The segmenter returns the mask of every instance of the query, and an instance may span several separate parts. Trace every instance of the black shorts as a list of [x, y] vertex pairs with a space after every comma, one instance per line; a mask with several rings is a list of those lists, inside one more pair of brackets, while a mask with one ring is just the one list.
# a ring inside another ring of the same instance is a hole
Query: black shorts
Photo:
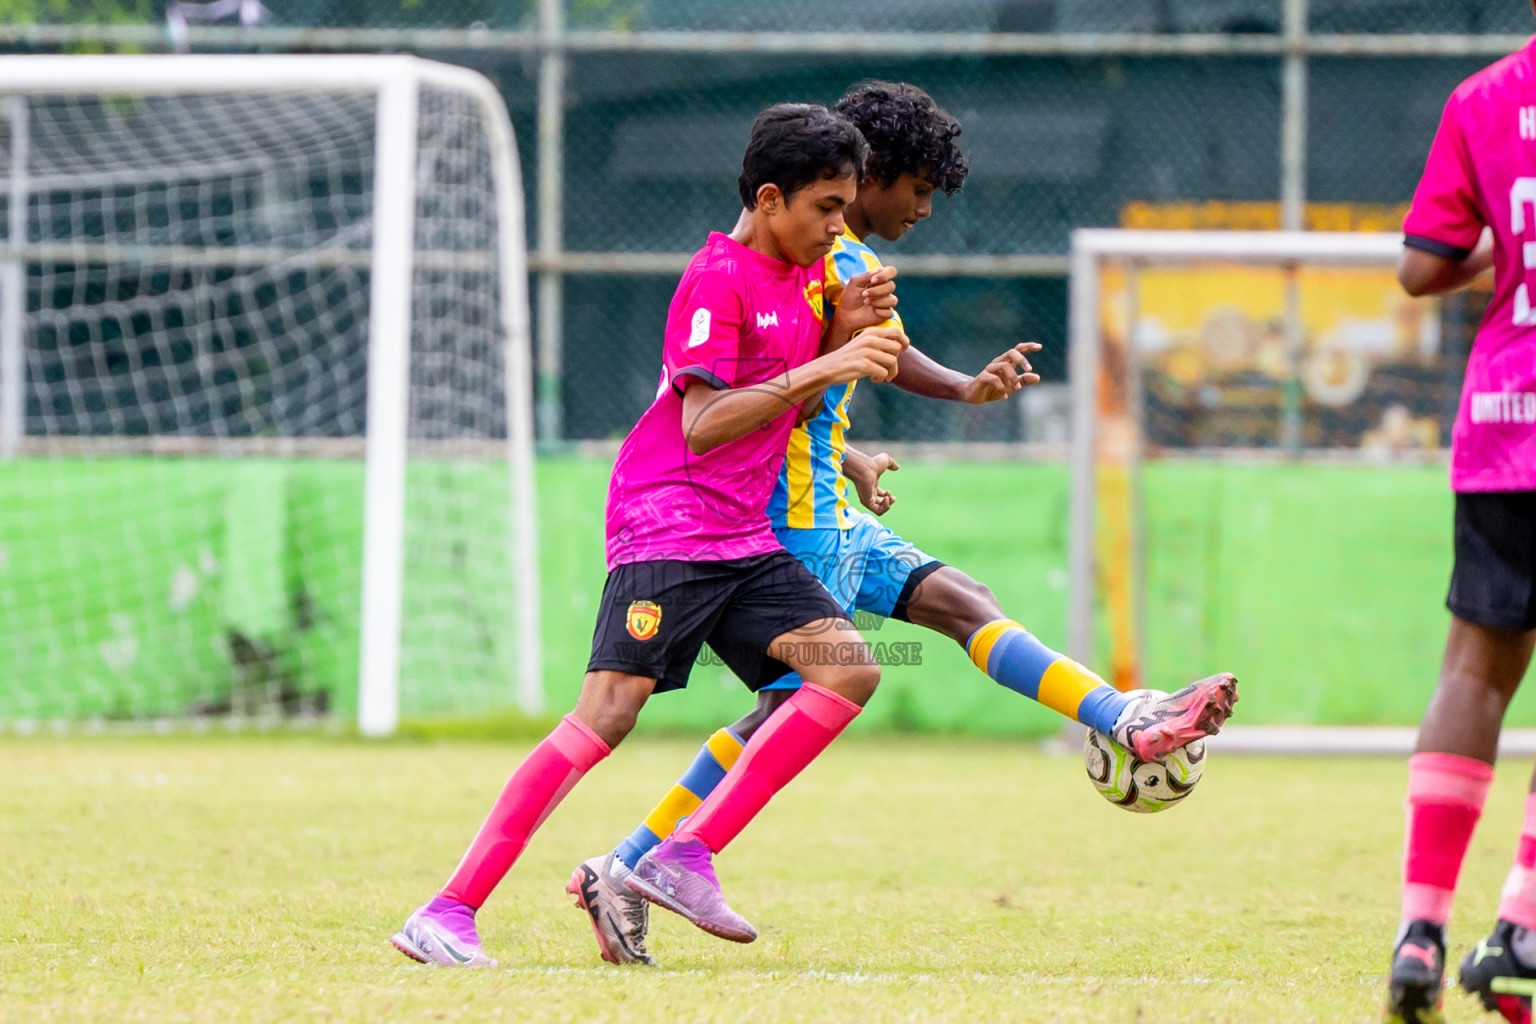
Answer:
[[768, 645], [780, 635], [823, 618], [843, 619], [846, 615], [820, 581], [795, 558], [782, 550], [763, 555], [724, 561], [660, 560], [619, 565], [609, 574], [600, 603], [588, 671], [613, 670], [657, 679], [656, 692], [683, 688], [703, 645], [707, 642], [722, 661], [753, 691], [791, 671], [785, 664], [767, 655]]
[[1455, 563], [1446, 605], [1455, 616], [1472, 623], [1490, 627], [1536, 629], [1536, 491], [1516, 492], [1457, 493], [1455, 511]]

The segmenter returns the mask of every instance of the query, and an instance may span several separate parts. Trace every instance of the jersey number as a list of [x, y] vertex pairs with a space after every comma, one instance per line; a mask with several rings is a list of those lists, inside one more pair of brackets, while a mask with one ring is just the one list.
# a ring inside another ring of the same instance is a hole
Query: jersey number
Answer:
[[[1527, 217], [1527, 206], [1536, 211], [1536, 177], [1520, 177], [1513, 182], [1510, 194], [1511, 216], [1511, 227], [1516, 240], [1522, 245], [1523, 282], [1517, 288], [1514, 298], [1513, 322], [1518, 326], [1536, 326], [1536, 311], [1532, 307], [1530, 287], [1532, 276], [1536, 271], [1536, 241], [1526, 241]], [[1536, 227], [1536, 217], [1532, 217], [1533, 227]]]

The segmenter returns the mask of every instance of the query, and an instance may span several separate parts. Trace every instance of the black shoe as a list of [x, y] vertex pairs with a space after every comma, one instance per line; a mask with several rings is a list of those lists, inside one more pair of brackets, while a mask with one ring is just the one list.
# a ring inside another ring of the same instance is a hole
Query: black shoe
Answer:
[[1532, 995], [1536, 993], [1536, 968], [1526, 967], [1514, 954], [1513, 941], [1518, 925], [1499, 919], [1492, 934], [1478, 943], [1462, 961], [1459, 971], [1459, 981], [1462, 988], [1479, 998], [1486, 1010], [1499, 1012], [1509, 1024], [1532, 1024]]
[[1384, 1024], [1444, 1024], [1442, 990], [1445, 948], [1443, 926], [1423, 920], [1409, 922], [1400, 936], [1393, 955], [1390, 973], [1388, 994], [1382, 1017]]

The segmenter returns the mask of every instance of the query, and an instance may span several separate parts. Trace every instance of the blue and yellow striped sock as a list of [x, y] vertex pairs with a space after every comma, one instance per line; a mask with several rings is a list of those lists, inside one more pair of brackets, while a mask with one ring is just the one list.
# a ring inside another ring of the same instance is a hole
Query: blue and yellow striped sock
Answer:
[[745, 744], [728, 729], [721, 729], [711, 736], [680, 780], [650, 813], [636, 830], [615, 849], [618, 859], [632, 869], [643, 855], [672, 833], [681, 821], [693, 813], [720, 782], [739, 757]]
[[1110, 734], [1116, 721], [1133, 698], [1117, 690], [1081, 664], [1048, 648], [1018, 623], [1009, 619], [998, 619], [979, 629], [967, 642], [966, 649], [974, 664], [998, 683], [1105, 734]]

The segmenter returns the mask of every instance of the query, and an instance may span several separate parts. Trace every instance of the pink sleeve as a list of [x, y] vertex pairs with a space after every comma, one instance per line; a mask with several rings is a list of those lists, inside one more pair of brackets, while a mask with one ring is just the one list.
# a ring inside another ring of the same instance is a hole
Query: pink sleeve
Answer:
[[1409, 212], [1404, 223], [1405, 245], [1459, 262], [1471, 253], [1486, 222], [1476, 192], [1472, 165], [1460, 124], [1460, 101], [1454, 92], [1447, 103]]
[[685, 290], [674, 305], [677, 314], [667, 324], [664, 355], [673, 389], [681, 396], [686, 389], [688, 378], [697, 379], [716, 389], [728, 389], [735, 386], [738, 369], [743, 303], [737, 278], [717, 270], [705, 270], [681, 287]]

